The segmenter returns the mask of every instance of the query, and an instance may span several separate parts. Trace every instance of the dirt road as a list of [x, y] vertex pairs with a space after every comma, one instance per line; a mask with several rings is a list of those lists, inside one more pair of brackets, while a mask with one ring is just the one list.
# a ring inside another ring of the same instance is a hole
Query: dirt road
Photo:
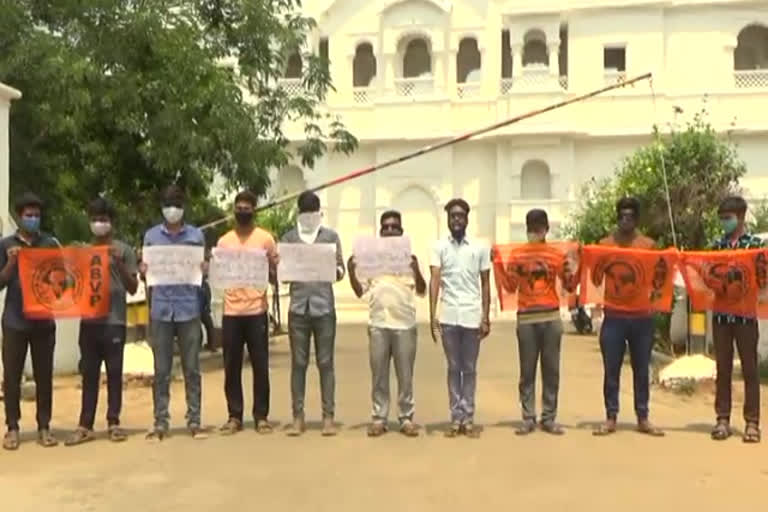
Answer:
[[[521, 439], [512, 434], [520, 412], [517, 402], [517, 357], [513, 329], [501, 326], [484, 343], [480, 356], [477, 421], [485, 426], [481, 440], [443, 438], [441, 431], [448, 414], [443, 353], [422, 330], [417, 358], [416, 392], [418, 421], [426, 427], [421, 437], [409, 440], [392, 433], [378, 440], [365, 437], [370, 392], [366, 333], [362, 326], [340, 327], [337, 349], [337, 409], [343, 432], [336, 438], [322, 438], [315, 428], [299, 439], [287, 438], [281, 430], [289, 417], [289, 358], [285, 344], [275, 346], [272, 359], [272, 420], [282, 423], [272, 436], [258, 436], [251, 428], [233, 437], [212, 436], [205, 441], [192, 441], [182, 430], [162, 444], [148, 444], [142, 437], [151, 420], [151, 389], [133, 388], [126, 390], [123, 421], [136, 434], [120, 446], [101, 439], [81, 447], [44, 449], [26, 441], [17, 453], [0, 452], [0, 498], [4, 510], [109, 511], [120, 512], [246, 510], [342, 512], [510, 510], [535, 506], [537, 511], [668, 511], [764, 510], [768, 499], [768, 443], [747, 447], [736, 437], [724, 443], [710, 442], [711, 396], [682, 397], [657, 390], [652, 394], [652, 418], [669, 433], [659, 440], [632, 432], [631, 372], [625, 367], [622, 386], [622, 415], [626, 429], [609, 438], [593, 438], [590, 427], [602, 418], [601, 366], [595, 338], [568, 337], [564, 343], [559, 417], [569, 430], [561, 439], [540, 433]], [[226, 420], [222, 371], [214, 364], [204, 374], [204, 422], [216, 426]], [[75, 423], [79, 407], [79, 391], [70, 379], [59, 379], [55, 395], [54, 426], [67, 429]], [[316, 369], [310, 368], [307, 415], [317, 420], [319, 409]], [[183, 385], [177, 381], [172, 389], [173, 425], [183, 427]], [[23, 428], [34, 429], [34, 405], [25, 402]], [[103, 428], [104, 394], [102, 390], [98, 428]]]

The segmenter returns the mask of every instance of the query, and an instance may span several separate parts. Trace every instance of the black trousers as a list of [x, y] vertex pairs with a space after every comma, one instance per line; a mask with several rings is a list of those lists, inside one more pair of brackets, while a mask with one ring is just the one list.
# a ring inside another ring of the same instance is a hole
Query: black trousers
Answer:
[[105, 365], [107, 377], [107, 422], [109, 426], [118, 425], [122, 402], [122, 388], [123, 358], [126, 335], [126, 326], [102, 324], [81, 323], [79, 339], [79, 345], [81, 354], [80, 367], [82, 378], [82, 387], [81, 410], [79, 426], [93, 430], [100, 387], [101, 367], [103, 361]]
[[56, 328], [54, 324], [46, 324], [21, 330], [3, 326], [2, 352], [4, 403], [6, 423], [9, 430], [18, 430], [21, 417], [20, 403], [21, 395], [21, 386], [28, 346], [30, 348], [34, 378], [36, 386], [37, 424], [39, 430], [49, 429], [52, 411], [52, 389], [53, 367]]
[[224, 316], [222, 324], [223, 336], [223, 356], [225, 371], [225, 391], [229, 417], [243, 422], [243, 413], [244, 409], [242, 385], [242, 371], [244, 352], [244, 347], [247, 347], [253, 373], [253, 417], [255, 421], [268, 419], [270, 399], [268, 336], [268, 328], [267, 313], [258, 315], [240, 316]]
[[205, 334], [206, 346], [209, 348], [215, 348], [214, 329], [214, 324], [212, 316], [212, 313], [210, 309], [204, 309], [201, 314], [201, 321], [202, 325], [205, 330]]

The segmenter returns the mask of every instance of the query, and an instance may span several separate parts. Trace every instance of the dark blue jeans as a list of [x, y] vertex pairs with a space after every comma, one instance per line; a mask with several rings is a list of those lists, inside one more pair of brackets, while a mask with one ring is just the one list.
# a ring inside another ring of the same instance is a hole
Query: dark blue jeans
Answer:
[[603, 389], [606, 412], [608, 419], [615, 419], [619, 411], [619, 400], [620, 374], [627, 344], [629, 348], [633, 372], [634, 404], [635, 410], [638, 420], [648, 419], [649, 411], [649, 371], [653, 340], [653, 317], [644, 316], [640, 317], [631, 317], [611, 316], [605, 315], [600, 334], [600, 344], [604, 367], [604, 382]]

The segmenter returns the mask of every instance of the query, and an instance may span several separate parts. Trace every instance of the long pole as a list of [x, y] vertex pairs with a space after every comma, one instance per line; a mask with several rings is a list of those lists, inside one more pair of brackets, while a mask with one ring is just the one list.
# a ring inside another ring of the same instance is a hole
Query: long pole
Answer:
[[[455, 144], [541, 114], [567, 106], [571, 104], [586, 100], [612, 90], [624, 87], [652, 77], [652, 73], [646, 73], [633, 78], [563, 101], [514, 117], [484, 127], [443, 141], [395, 158], [351, 172], [327, 182], [308, 189], [314, 193], [324, 189], [368, 174]], [[254, 210], [262, 211], [296, 199], [303, 191], [299, 191], [281, 197], [259, 206]], [[205, 225], [200, 229], [207, 229], [228, 221], [230, 217], [226, 217]]]

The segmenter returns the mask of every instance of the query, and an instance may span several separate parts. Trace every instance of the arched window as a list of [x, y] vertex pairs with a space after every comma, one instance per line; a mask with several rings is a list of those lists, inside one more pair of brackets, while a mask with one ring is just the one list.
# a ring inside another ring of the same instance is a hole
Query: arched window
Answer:
[[533, 160], [525, 163], [522, 168], [521, 175], [521, 188], [520, 195], [521, 199], [551, 199], [551, 181], [550, 170], [547, 164], [540, 160]]
[[742, 30], [738, 36], [738, 44], [734, 52], [734, 69], [738, 71], [749, 70], [768, 69], [768, 28], [761, 25], [749, 25]]
[[303, 66], [302, 59], [298, 51], [294, 51], [289, 57], [287, 61], [286, 69], [285, 74], [285, 78], [292, 79], [300, 79], [302, 76], [302, 70]]
[[362, 43], [356, 47], [353, 63], [353, 87], [368, 87], [372, 85], [371, 81], [376, 76], [377, 70], [377, 63], [376, 58], [373, 52], [373, 46], [369, 43]]
[[527, 32], [524, 38], [524, 43], [522, 60], [524, 66], [535, 65], [548, 65], [548, 53], [546, 43], [546, 35], [540, 30], [536, 29]]
[[432, 69], [431, 55], [429, 46], [426, 40], [422, 38], [416, 38], [411, 40], [407, 43], [403, 57], [403, 78], [415, 78], [426, 75], [431, 73]]
[[474, 38], [463, 38], [459, 44], [459, 50], [457, 54], [457, 83], [465, 83], [469, 81], [473, 78], [478, 77], [480, 73], [471, 73], [481, 69], [481, 55], [478, 48], [477, 40]]

